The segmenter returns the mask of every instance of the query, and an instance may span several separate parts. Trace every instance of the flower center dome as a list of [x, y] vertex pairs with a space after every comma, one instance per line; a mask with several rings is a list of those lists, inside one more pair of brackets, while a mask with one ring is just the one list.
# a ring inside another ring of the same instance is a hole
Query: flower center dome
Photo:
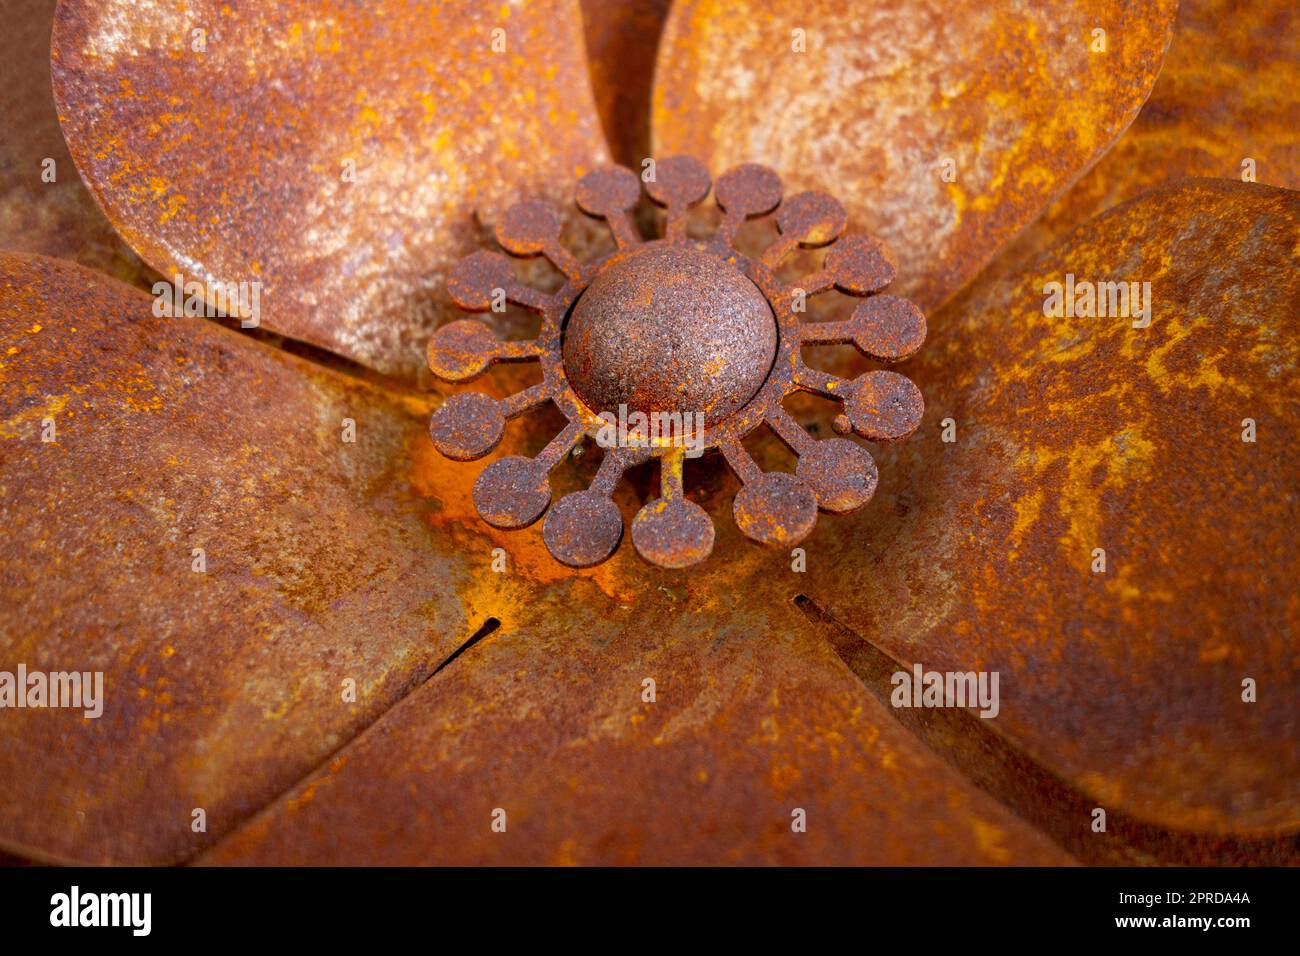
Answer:
[[763, 294], [742, 272], [719, 257], [689, 244], [675, 243], [648, 247], [603, 270], [575, 303], [564, 331], [563, 356], [566, 373], [574, 390], [591, 411], [617, 413], [620, 404], [630, 411], [700, 413], [710, 427], [744, 406], [759, 391], [774, 362], [778, 339], [775, 317]]

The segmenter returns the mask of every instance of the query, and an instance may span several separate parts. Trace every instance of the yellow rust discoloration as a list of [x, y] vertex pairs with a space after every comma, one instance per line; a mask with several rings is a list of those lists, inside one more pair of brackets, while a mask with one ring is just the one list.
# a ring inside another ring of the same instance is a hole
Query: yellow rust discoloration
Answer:
[[[622, 554], [585, 572], [557, 566], [537, 536], [487, 529], [473, 516], [472, 472], [436, 457], [423, 426], [438, 398], [354, 384], [199, 322], [150, 320], [147, 300], [65, 265], [0, 255], [0, 496], [14, 534], [0, 556], [0, 663], [63, 666], [71, 654], [107, 671], [126, 704], [91, 730], [31, 721], [0, 748], [0, 772], [21, 787], [0, 818], [0, 841], [95, 861], [174, 862], [225, 835], [208, 862], [719, 862], [1063, 862], [1067, 857], [907, 735], [792, 608], [787, 554], [749, 547], [722, 521], [720, 553], [685, 578]], [[806, 545], [819, 570], [797, 584], [900, 660], [1002, 672], [1007, 734], [1026, 756], [1109, 807], [1178, 831], [1295, 837], [1300, 801], [1292, 788], [1295, 664], [1294, 458], [1297, 387], [1295, 196], [1203, 183], [1162, 194], [1082, 229], [1053, 257], [942, 317], [918, 376], [932, 397], [929, 424], [954, 414], [962, 436], [955, 446], [924, 439], [891, 451], [883, 505]], [[248, 181], [274, 181], [284, 144], [203, 154], [204, 163], [248, 165], [214, 182], [189, 168], [201, 145], [188, 106], [153, 78], [176, 17], [91, 18], [125, 4], [71, 0], [71, 72], [117, 80], [107, 101], [70, 81], [80, 111], [97, 101], [126, 131], [77, 155], [112, 209], [169, 263], [239, 267], [298, 297], [271, 324], [384, 368], [416, 364], [432, 317], [411, 307], [430, 279], [358, 222], [418, 235], [410, 217], [458, 216], [511, 183], [468, 155], [441, 116], [539, 63], [516, 54], [407, 98], [420, 118], [388, 125], [378, 94], [316, 104], [330, 150], [354, 147], [387, 182], [379, 208], [321, 187], [315, 227], [247, 195]], [[1122, 129], [1158, 60], [1164, 2], [1149, 26], [1132, 21], [1129, 4], [1069, 3], [1061, 35], [1000, 6], [942, 34], [973, 42], [921, 72], [939, 91], [929, 101], [908, 87], [909, 28], [897, 30], [902, 50], [861, 46], [835, 80], [881, 91], [881, 102], [815, 99], [810, 77], [772, 123], [728, 102], [711, 129], [752, 122], [735, 141], [802, 169], [823, 144], [858, 217], [885, 188], [881, 215], [941, 246], [935, 271], [902, 242], [904, 279], [939, 297]], [[378, 74], [361, 7], [306, 16], [297, 3], [263, 14], [211, 8], [233, 36], [287, 19], [244, 52], [243, 79], [210, 91], [191, 76], [192, 97], [255, 98], [269, 71], [291, 78], [321, 59], [351, 85]], [[1126, 271], [1157, 289], [1153, 327], [1043, 319], [1039, 285], [1067, 270], [1100, 279]], [[844, 148], [871, 125], [959, 143], [959, 181], [941, 189], [898, 173], [898, 154]], [[559, 66], [508, 91], [548, 126], [496, 145], [501, 163], [533, 163], [574, 101], [568, 46]], [[489, 616], [502, 628], [231, 837], [228, 831], [398, 700]], [[544, 153], [561, 188], [602, 148], [582, 108], [573, 140]], [[1075, 62], [1085, 19], [1104, 20], [1123, 67], [1109, 76]], [[521, 845], [460, 825], [487, 801], [510, 803]], [[436, 187], [403, 181], [391, 154], [415, 142], [440, 161]], [[701, 463], [691, 499], [717, 513], [736, 490], [716, 461]], [[348, 311], [362, 285], [379, 288], [376, 313], [417, 317], [391, 335]], [[724, 15], [729, 55], [784, 27], [776, 14], [738, 25]], [[1050, 104], [1035, 84], [1061, 70], [1078, 70], [1084, 93]], [[795, 845], [782, 818], [794, 788], [817, 824]], [[654, 492], [636, 473], [614, 496], [625, 522]], [[1283, 690], [1248, 708], [1237, 701], [1241, 673]], [[322, 183], [337, 177], [336, 156], [289, 157]], [[226, 131], [247, 119], [227, 102], [209, 102], [207, 118]], [[216, 810], [207, 838], [185, 825], [196, 801]], [[189, 571], [190, 542], [202, 539], [212, 565], [203, 576]], [[536, 39], [535, 10], [494, 12]], [[536, 436], [514, 433], [497, 454], [537, 452]], [[340, 707], [338, 675], [356, 677], [359, 703]], [[59, 421], [59, 442], [42, 447], [36, 433], [47, 414]], [[1108, 547], [1106, 575], [1088, 572], [1090, 543]], [[317, 122], [304, 108], [276, 104], [286, 125]], [[1261, 443], [1239, 443], [1239, 420], [1259, 419]], [[370, 259], [342, 261], [335, 242], [358, 242]], [[341, 417], [359, 421], [359, 444], [340, 444]], [[490, 573], [492, 547], [507, 549], [511, 574]], [[474, 241], [469, 226], [440, 249], [454, 256]], [[671, 708], [641, 703], [647, 674]], [[700, 99], [730, 92], [705, 70]], [[890, 23], [904, 4], [881, 4], [868, 15]], [[846, 41], [812, 30], [809, 44]], [[710, 40], [684, 55], [716, 56]]]
[[1256, 182], [1300, 189], [1300, 127], [1295, 120], [1295, 91], [1300, 85], [1300, 64], [1295, 46], [1300, 17], [1294, 5], [1270, 0], [1180, 0], [1172, 41], [1159, 76], [1139, 115], [1106, 155], [992, 262], [989, 268], [998, 275], [1009, 274], [1058, 241], [1087, 218], [1158, 185], [1190, 176], [1242, 179], [1250, 159]]
[[[142, 9], [132, 0], [65, 0], [55, 21], [52, 58], [58, 114], [79, 170], [121, 234], [155, 269], [204, 282], [262, 281], [263, 326], [326, 348], [386, 373], [412, 378], [422, 374], [424, 344], [448, 309], [443, 284], [445, 269], [478, 242], [475, 215], [490, 223], [500, 205], [523, 194], [568, 198], [573, 179], [609, 159], [587, 77], [577, 0], [541, 0], [510, 6], [472, 2], [416, 3], [401, 12], [373, 4], [311, 0], [232, 6], [212, 0], [165, 0]], [[206, 51], [190, 53], [190, 23], [206, 25]]]
[[[689, 0], [675, 5], [665, 26], [655, 83], [652, 124], [657, 153], [690, 152], [716, 168], [759, 158], [782, 171], [792, 187], [833, 188], [850, 210], [852, 225], [882, 238], [898, 258], [900, 291], [927, 308], [944, 301], [1088, 167], [1131, 122], [1155, 81], [1170, 34], [1176, 0], [1136, 3], [1119, 0], [1071, 0], [1046, 6], [1001, 0], [956, 14], [946, 0], [899, 0], [856, 6], [837, 0], [817, 0], [792, 6], [767, 0]], [[1095, 29], [1106, 32], [1106, 52], [1094, 52]], [[807, 53], [793, 50], [802, 37]]]
[[[475, 567], [451, 538], [421, 520], [430, 503], [414, 494], [404, 474], [409, 443], [423, 440], [429, 404], [423, 397], [384, 394], [198, 319], [155, 319], [147, 295], [65, 262], [0, 253], [0, 355], [18, 343], [0, 378], [0, 491], [6, 529], [0, 548], [0, 668], [104, 670], [108, 705], [97, 722], [69, 712], [6, 711], [10, 730], [0, 742], [0, 771], [12, 784], [0, 811], [0, 841], [94, 862], [166, 862], [182, 860], [221, 835], [248, 809], [272, 798], [424, 677], [499, 605], [474, 593]], [[208, 809], [209, 832], [195, 835], [187, 824], [194, 805]], [[344, 679], [357, 682], [356, 704], [341, 703]], [[56, 441], [42, 442], [42, 418], [54, 418]], [[343, 442], [343, 419], [356, 421], [357, 442]], [[204, 570], [194, 571], [194, 548], [204, 549]]]
[[[1056, 774], [1093, 794], [1110, 810], [1186, 831], [1277, 835], [1278, 848], [1300, 828], [1297, 752], [1292, 746], [1300, 675], [1293, 645], [1300, 614], [1292, 583], [1300, 573], [1293, 532], [1300, 489], [1294, 454], [1300, 398], [1300, 338], [1293, 313], [1300, 291], [1295, 264], [1300, 232], [1300, 196], [1270, 187], [1202, 180], [1158, 191], [1083, 225], [1062, 245], [1010, 280], [985, 286], [960, 311], [950, 308], [935, 316], [933, 340], [912, 366], [931, 406], [916, 440], [885, 453], [880, 495], [906, 508], [869, 511], [845, 533], [812, 540], [827, 573], [807, 576], [806, 593], [891, 653], [939, 669], [967, 670], [974, 659], [1001, 673], [1003, 706], [999, 727]], [[1151, 325], [1135, 329], [1129, 317], [1048, 318], [1043, 286], [1069, 272], [1083, 279], [1151, 282]], [[1240, 702], [1246, 675], [1278, 692], [1254, 705]], [[940, 421], [953, 417], [958, 441], [942, 443]], [[1257, 421], [1258, 442], [1241, 440], [1246, 417]], [[1093, 573], [1096, 548], [1105, 549], [1105, 572]]]

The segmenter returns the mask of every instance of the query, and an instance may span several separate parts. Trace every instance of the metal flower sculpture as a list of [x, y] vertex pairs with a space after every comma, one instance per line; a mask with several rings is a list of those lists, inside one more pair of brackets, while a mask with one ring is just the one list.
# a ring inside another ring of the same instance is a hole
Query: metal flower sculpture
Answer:
[[[501, 342], [483, 322], [462, 319], [438, 329], [427, 349], [431, 371], [448, 382], [473, 380], [495, 361], [540, 361], [544, 380], [504, 401], [476, 392], [454, 394], [431, 418], [431, 437], [439, 452], [455, 460], [477, 460], [498, 446], [507, 420], [552, 400], [570, 422], [535, 459], [511, 454], [485, 468], [474, 487], [474, 503], [482, 518], [498, 528], [524, 528], [539, 519], [551, 503], [548, 472], [586, 436], [608, 449], [592, 488], [563, 497], [546, 517], [543, 533], [548, 550], [561, 562], [580, 568], [611, 557], [623, 535], [622, 516], [609, 496], [625, 469], [654, 456], [660, 463], [660, 497], [643, 505], [632, 525], [633, 544], [643, 557], [663, 567], [686, 567], [707, 558], [714, 543], [714, 526], [705, 510], [682, 495], [687, 431], [699, 438], [697, 451], [719, 449], [743, 485], [734, 502], [735, 520], [745, 535], [764, 544], [794, 546], [812, 530], [819, 509], [834, 513], [850, 512], [869, 502], [878, 483], [875, 462], [863, 447], [845, 438], [815, 439], [786, 412], [781, 402], [798, 389], [844, 403], [834, 428], [874, 441], [894, 441], [910, 435], [922, 421], [923, 397], [909, 378], [879, 369], [847, 381], [809, 367], [800, 358], [803, 345], [849, 343], [874, 361], [895, 362], [911, 356], [924, 342], [927, 324], [918, 307], [901, 298], [876, 294], [893, 280], [896, 271], [879, 241], [869, 236], [841, 236], [847, 217], [842, 205], [824, 192], [802, 192], [785, 200], [778, 174], [756, 163], [737, 166], [719, 178], [714, 194], [724, 216], [713, 240], [699, 244], [686, 235], [686, 214], [710, 192], [709, 172], [693, 157], [678, 156], [659, 161], [645, 191], [668, 212], [665, 237], [643, 242], [630, 216], [640, 197], [639, 177], [622, 166], [589, 173], [577, 185], [577, 204], [586, 214], [607, 221], [618, 249], [590, 266], [579, 262], [560, 244], [561, 220], [549, 203], [530, 201], [510, 207], [495, 229], [500, 246], [518, 256], [545, 255], [568, 281], [550, 296], [522, 284], [504, 255], [477, 251], [460, 262], [447, 283], [454, 302], [469, 311], [485, 311], [501, 298], [542, 313], [542, 330], [535, 342]], [[764, 423], [799, 457], [796, 473], [763, 472], [740, 441]], [[799, 322], [805, 300], [833, 288], [864, 298], [848, 319], [836, 322]], [[757, 260], [736, 249], [735, 238], [745, 220], [774, 214], [777, 237]], [[830, 247], [822, 270], [789, 284], [776, 271], [795, 247]], [[635, 423], [628, 442], [602, 441], [617, 416]]]
[[[0, 861], [154, 864], [1293, 864], [1300, 860], [1297, 449], [1300, 445], [1300, 129], [1295, 122], [1296, 5], [1282, 0], [988, 0], [972, 12], [934, 0], [510, 0], [0, 0], [0, 612]], [[104, 682], [90, 706], [41, 706], [69, 672]], [[965, 676], [998, 680], [1002, 704], [945, 696]], [[483, 396], [458, 386], [498, 361]], [[457, 461], [493, 453], [483, 473]], [[943, 711], [925, 701], [943, 676]], [[490, 222], [506, 254], [484, 248]]]

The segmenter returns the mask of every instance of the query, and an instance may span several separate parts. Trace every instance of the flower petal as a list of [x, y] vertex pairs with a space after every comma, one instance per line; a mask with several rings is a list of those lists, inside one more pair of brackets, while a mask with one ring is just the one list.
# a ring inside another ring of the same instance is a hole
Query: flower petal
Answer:
[[1138, 5], [1117, 0], [1078, 0], [1041, 6], [998, 0], [958, 14], [944, 0], [888, 0], [870, 5], [831, 0], [792, 4], [761, 0], [722, 4], [709, 0], [687, 0], [674, 6], [664, 31], [654, 93], [653, 138], [657, 153], [691, 152], [717, 170], [748, 160], [771, 164], [787, 179], [789, 192], [802, 187], [831, 188], [849, 209], [856, 228], [880, 236], [899, 261], [899, 292], [929, 308], [945, 300], [1112, 144], [1137, 113], [1155, 80], [1170, 33], [1175, 0]]
[[1268, 0], [1181, 0], [1172, 42], [1159, 77], [1142, 111], [1108, 154], [1042, 216], [1006, 247], [988, 267], [996, 275], [1003, 275], [1050, 246], [1089, 217], [1156, 186], [1188, 176], [1235, 178], [1300, 189], [1300, 128], [1295, 121], [1294, 89], [1299, 82], [1295, 36], [1300, 24], [1294, 5]]
[[[1157, 857], [1208, 862], [1284, 860], [1300, 827], [1300, 753], [1294, 745], [1300, 710], [1299, 606], [1293, 584], [1300, 572], [1294, 527], [1300, 483], [1293, 450], [1300, 444], [1300, 329], [1294, 319], [1300, 288], [1294, 253], [1300, 241], [1300, 193], [1228, 181], [1196, 180], [1148, 194], [1080, 227], [1065, 243], [1008, 281], [982, 289], [964, 313], [943, 312], [931, 323], [931, 340], [909, 367], [926, 395], [926, 420], [912, 441], [882, 452], [875, 506], [808, 541], [807, 594], [826, 612], [900, 660], [935, 670], [1000, 671], [1002, 714], [996, 724], [1015, 746], [1086, 798], [1083, 809], [1048, 830], [1088, 828], [1087, 807], [1107, 810], [1112, 835], [1134, 834]], [[1044, 313], [1049, 283], [1107, 282], [1149, 283], [1150, 325], [1140, 317], [1048, 318]], [[1250, 679], [1257, 702], [1244, 701]]]
[[57, 0], [0, 0], [0, 20], [6, 27], [0, 34], [0, 248], [72, 259], [127, 281], [142, 282], [146, 268], [115, 232], [77, 174], [60, 129], [51, 90], [49, 62], [50, 32]]
[[423, 348], [448, 306], [442, 284], [447, 267], [479, 242], [474, 213], [490, 221], [499, 206], [518, 192], [569, 199], [577, 176], [608, 160], [585, 65], [577, 0], [501, 5], [474, 2], [378, 4], [312, 0], [235, 5], [213, 0], [166, 0], [143, 7], [131, 0], [63, 0], [56, 19], [52, 50], [54, 87], [63, 129], [80, 172], [127, 241], [158, 270], [206, 282], [258, 282], [265, 325], [387, 372], [413, 378], [423, 372]]
[[[572, 582], [556, 588], [460, 657], [320, 770], [202, 858], [210, 864], [828, 864], [832, 863], [1061, 864], [1070, 858], [923, 748], [845, 668], [789, 601], [745, 605], [740, 590], [698, 590], [687, 605], [665, 591], [613, 612], [590, 585]], [[798, 809], [804, 813], [806, 832], [794, 831]]]
[[[87, 720], [80, 709], [5, 709], [0, 757], [7, 795], [0, 803], [0, 844], [36, 855], [96, 862], [169, 862], [187, 858], [294, 782], [426, 676], [504, 600], [471, 573], [489, 559], [412, 490], [412, 458], [423, 463], [420, 481], [453, 490], [463, 478], [439, 467], [425, 435], [430, 404], [422, 398], [384, 393], [266, 347], [206, 320], [154, 318], [148, 295], [63, 261], [0, 253], [0, 608], [0, 672], [103, 672], [103, 717]], [[197, 808], [206, 811], [206, 833], [191, 830]]]

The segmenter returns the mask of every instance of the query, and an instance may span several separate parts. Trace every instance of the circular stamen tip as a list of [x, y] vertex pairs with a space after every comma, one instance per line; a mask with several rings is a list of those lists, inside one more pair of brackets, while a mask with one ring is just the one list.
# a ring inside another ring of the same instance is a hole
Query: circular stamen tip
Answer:
[[851, 512], [867, 504], [874, 494], [878, 480], [877, 468], [871, 454], [859, 444], [843, 438], [834, 438], [815, 442], [810, 449], [800, 454], [796, 468], [796, 474], [807, 481], [815, 493], [819, 507], [827, 512], [839, 514]]
[[712, 550], [715, 532], [708, 514], [698, 505], [684, 498], [661, 499], [648, 502], [637, 514], [632, 524], [632, 537], [635, 548], [648, 561], [665, 568], [682, 568], [696, 564], [708, 557]]
[[800, 542], [811, 532], [817, 518], [817, 499], [810, 484], [797, 476], [781, 472], [768, 472], [746, 483], [736, 495], [732, 511], [738, 527], [747, 537], [764, 544], [781, 547], [792, 546]]
[[533, 459], [513, 455], [495, 461], [480, 474], [473, 487], [472, 498], [477, 511], [484, 520], [495, 527], [506, 529], [516, 529], [529, 526], [541, 517], [551, 502], [547, 468]]
[[447, 280], [447, 290], [453, 302], [462, 309], [474, 312], [486, 312], [492, 307], [496, 290], [506, 290], [515, 280], [514, 268], [506, 257], [498, 253], [485, 250], [479, 250], [460, 260], [453, 269]]
[[850, 324], [855, 347], [865, 355], [878, 360], [892, 362], [908, 358], [920, 349], [926, 337], [927, 325], [924, 315], [914, 303], [894, 296], [882, 295], [870, 298], [858, 304], [852, 313]]
[[497, 399], [478, 392], [464, 392], [452, 396], [432, 414], [430, 424], [430, 437], [436, 449], [447, 458], [459, 461], [474, 460], [490, 453], [500, 441], [505, 427], [504, 405]]
[[840, 238], [826, 255], [826, 267], [832, 274], [836, 287], [847, 294], [863, 296], [876, 292], [892, 283], [896, 276], [896, 267], [889, 257], [882, 243], [874, 237], [861, 235]]
[[654, 178], [645, 184], [646, 192], [655, 203], [669, 207], [689, 207], [701, 202], [708, 194], [711, 184], [709, 172], [698, 160], [688, 156], [674, 156], [656, 162]]
[[432, 372], [439, 378], [449, 382], [462, 382], [470, 380], [483, 372], [490, 363], [499, 341], [491, 328], [477, 320], [464, 319], [454, 321], [439, 328], [431, 338], [427, 350], [428, 363]]
[[746, 218], [767, 215], [781, 203], [783, 187], [780, 177], [770, 168], [757, 164], [750, 163], [737, 166], [722, 175], [715, 184], [715, 198], [718, 204], [726, 213]]
[[872, 371], [856, 379], [845, 407], [845, 414], [854, 432], [869, 440], [887, 442], [902, 439], [913, 433], [920, 424], [924, 409], [924, 402], [918, 387], [907, 377], [891, 371]]
[[538, 201], [527, 201], [511, 206], [502, 216], [496, 226], [495, 232], [498, 242], [511, 253], [522, 256], [533, 255], [542, 251], [548, 246], [558, 241], [563, 226], [556, 211], [549, 203]]
[[843, 206], [833, 197], [823, 192], [807, 191], [792, 196], [777, 210], [776, 223], [781, 233], [796, 238], [801, 245], [808, 247], [819, 247], [834, 241], [842, 232], [847, 222], [847, 214]]
[[561, 498], [548, 512], [543, 527], [543, 539], [550, 553], [563, 564], [580, 569], [602, 563], [617, 549], [623, 534], [622, 514], [612, 500], [596, 492], [583, 490]]
[[576, 203], [582, 211], [597, 218], [606, 218], [611, 215], [626, 212], [634, 208], [640, 199], [641, 183], [636, 174], [625, 167], [613, 166], [588, 173], [579, 180], [576, 190]]

